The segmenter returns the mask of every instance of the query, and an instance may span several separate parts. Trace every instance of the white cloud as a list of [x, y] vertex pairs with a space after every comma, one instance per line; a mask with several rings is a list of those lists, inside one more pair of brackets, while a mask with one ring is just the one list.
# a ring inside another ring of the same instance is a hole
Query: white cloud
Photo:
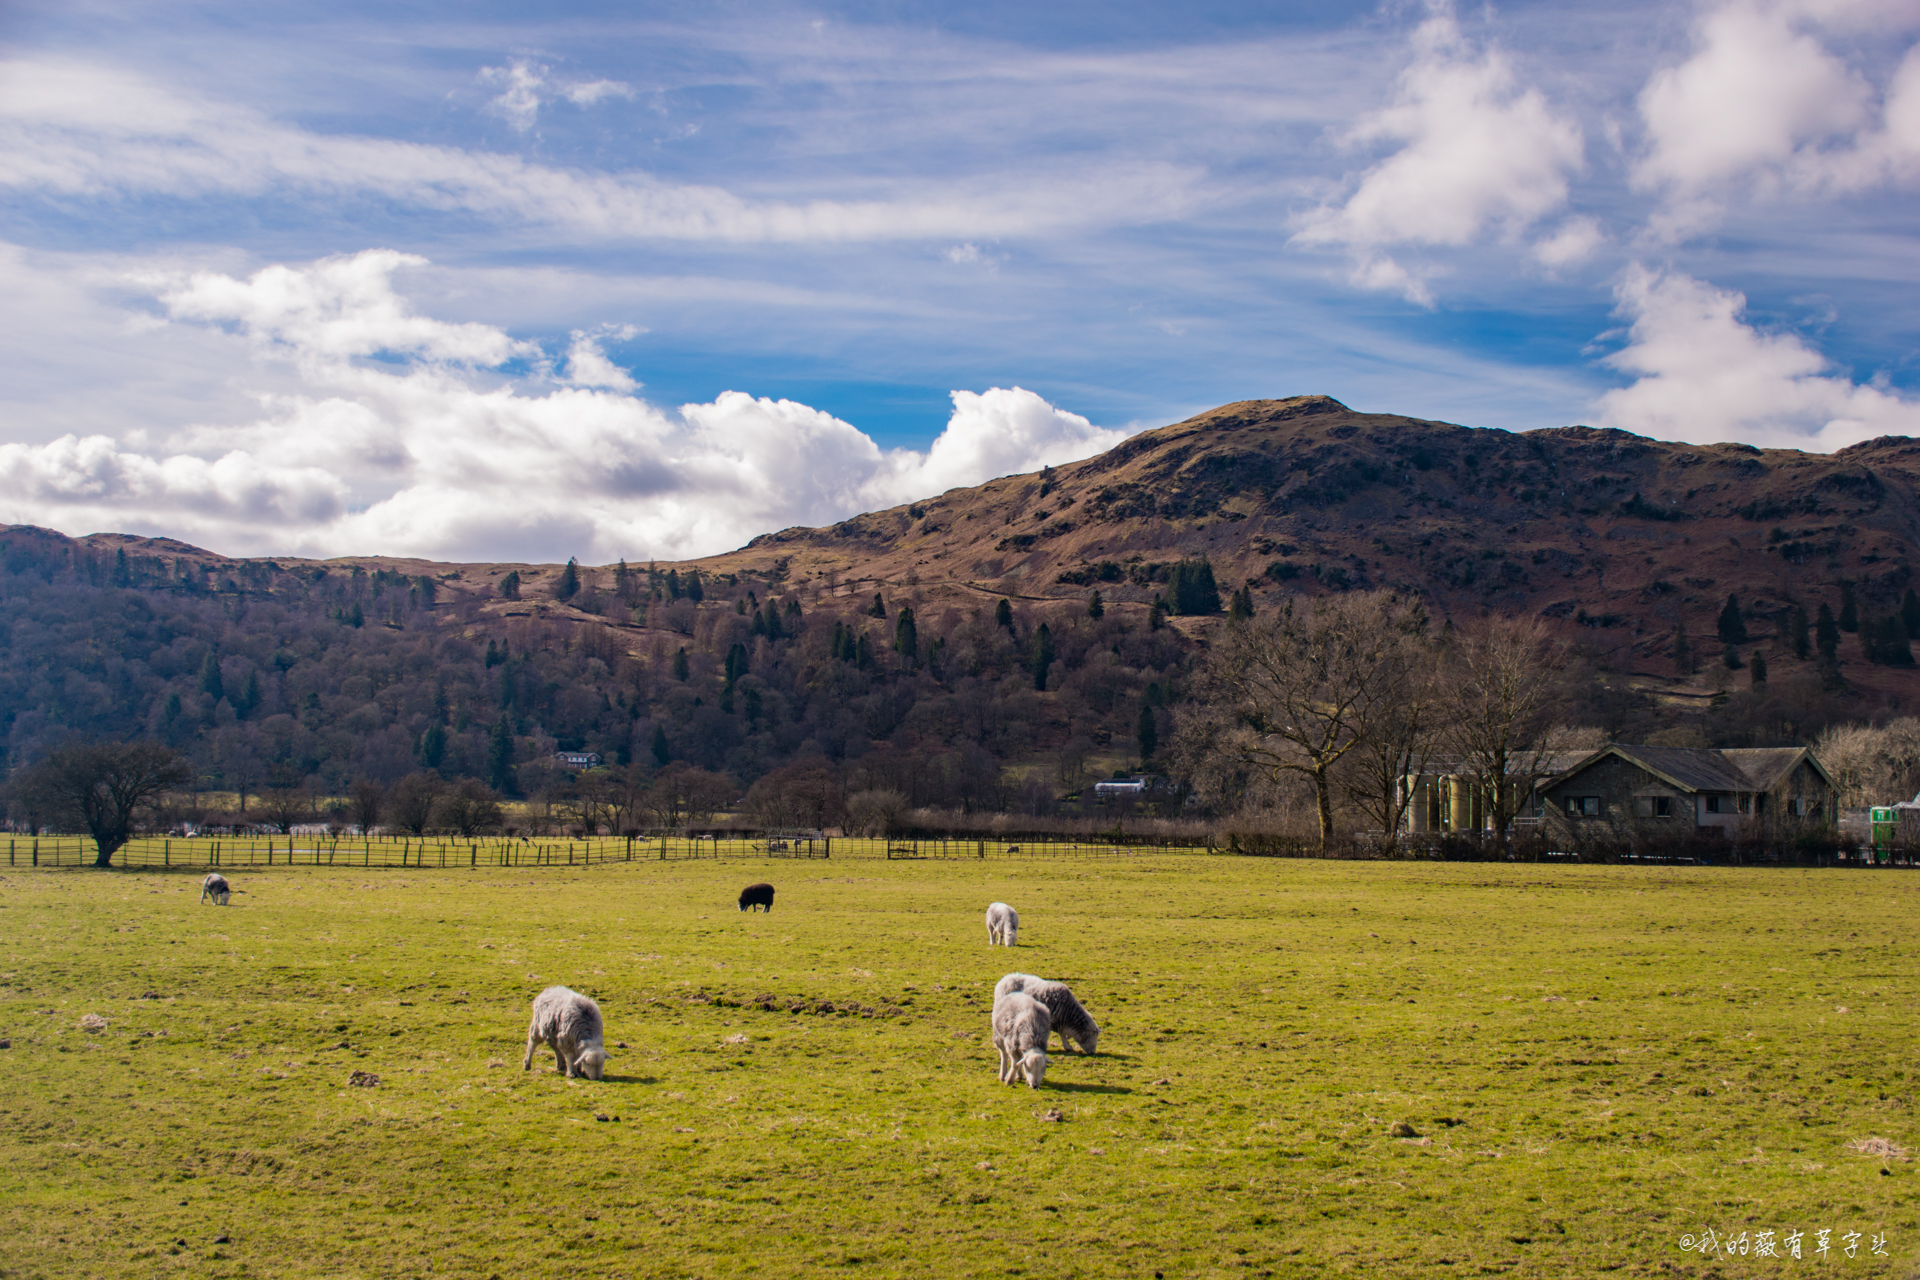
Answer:
[[1568, 219], [1551, 235], [1537, 242], [1532, 249], [1533, 257], [1549, 268], [1572, 266], [1589, 259], [1606, 240], [1606, 236], [1595, 219], [1588, 217], [1575, 217]]
[[[670, 412], [631, 395], [632, 376], [606, 359], [598, 340], [635, 333], [626, 327], [573, 333], [562, 381], [540, 373], [526, 385], [506, 383], [473, 367], [527, 350], [488, 325], [452, 325], [417, 316], [391, 286], [392, 273], [419, 260], [375, 251], [296, 267], [272, 267], [244, 279], [203, 272], [157, 289], [174, 322], [220, 326], [262, 358], [299, 370], [300, 391], [263, 396], [264, 415], [249, 423], [195, 425], [146, 448], [103, 436], [0, 446], [0, 519], [84, 532], [106, 529], [159, 533], [242, 554], [407, 554], [446, 558], [681, 558], [727, 550], [762, 532], [797, 524], [821, 524], [997, 476], [1087, 456], [1123, 439], [1020, 388], [955, 393], [952, 420], [927, 451], [882, 450], [860, 429], [810, 406], [732, 392]], [[357, 359], [370, 354], [405, 355], [404, 361]]]
[[1860, 384], [1832, 371], [1830, 362], [1794, 333], [1764, 333], [1744, 321], [1745, 297], [1679, 273], [1653, 271], [1635, 263], [1616, 290], [1620, 313], [1631, 320], [1629, 344], [1606, 362], [1638, 378], [1632, 385], [1605, 393], [1596, 401], [1603, 423], [1646, 435], [1702, 443], [1729, 441], [1826, 451], [1885, 434], [1920, 434], [1920, 403], [1881, 386]]
[[579, 106], [589, 106], [609, 97], [634, 98], [634, 90], [623, 82], [603, 79], [577, 82], [563, 86], [560, 91], [570, 101]]
[[386, 353], [412, 355], [479, 366], [496, 366], [517, 355], [538, 354], [530, 345], [515, 342], [494, 327], [480, 324], [452, 324], [415, 315], [392, 287], [391, 275], [401, 268], [426, 266], [426, 259], [386, 249], [326, 259], [303, 268], [269, 266], [243, 281], [215, 272], [199, 272], [178, 280], [148, 277], [173, 318], [232, 324], [255, 340], [321, 359], [340, 360]]
[[626, 392], [637, 390], [640, 385], [628, 371], [617, 366], [606, 356], [600, 344], [603, 339], [610, 336], [622, 340], [632, 339], [638, 332], [633, 326], [621, 326], [614, 329], [594, 333], [578, 330], [573, 331], [567, 359], [567, 382], [573, 386], [606, 388]]
[[611, 97], [633, 98], [633, 90], [625, 83], [611, 80], [569, 81], [553, 79], [550, 68], [523, 60], [515, 60], [505, 67], [485, 67], [479, 74], [482, 83], [502, 86], [502, 91], [485, 105], [487, 110], [506, 119], [515, 130], [523, 133], [532, 128], [545, 101], [544, 91], [563, 97], [577, 106], [586, 107]]
[[950, 393], [955, 407], [946, 428], [925, 454], [903, 450], [888, 454], [885, 467], [862, 488], [869, 499], [895, 504], [1004, 475], [1017, 474], [1088, 457], [1119, 444], [1130, 432], [1095, 427], [1087, 418], [1056, 408], [1033, 392], [1016, 387], [977, 393], [961, 390]]
[[1914, 25], [1920, 11], [1881, 0], [1732, 0], [1703, 14], [1696, 26], [1693, 53], [1682, 63], [1656, 71], [1638, 97], [1647, 136], [1647, 150], [1633, 172], [1636, 187], [1663, 193], [1667, 202], [1653, 226], [1666, 237], [1688, 236], [1717, 222], [1724, 202], [1738, 193], [1847, 192], [1889, 181], [1905, 181], [1920, 171], [1920, 57], [1912, 49], [1883, 90], [1828, 45], [1825, 34], [1875, 30], [1882, 36]]
[[1519, 86], [1508, 56], [1497, 47], [1475, 50], [1462, 34], [1450, 8], [1435, 11], [1413, 34], [1413, 61], [1401, 76], [1395, 104], [1366, 116], [1346, 134], [1350, 144], [1397, 143], [1398, 150], [1357, 177], [1350, 196], [1306, 215], [1295, 238], [1300, 244], [1342, 246], [1355, 254], [1354, 282], [1368, 288], [1396, 289], [1417, 302], [1431, 303], [1420, 273], [1395, 261], [1389, 251], [1397, 246], [1465, 246], [1492, 228], [1516, 235], [1566, 204], [1569, 174], [1582, 167], [1584, 144], [1579, 125], [1553, 109], [1539, 90]]
[[503, 91], [488, 102], [486, 109], [505, 118], [516, 131], [525, 132], [534, 124], [542, 101], [539, 92], [545, 81], [541, 70], [524, 61], [516, 61], [507, 67], [486, 67], [480, 73], [481, 82], [504, 86]]
[[[936, 177], [895, 182], [900, 192], [863, 199], [747, 199], [721, 187], [667, 182], [645, 172], [609, 173], [534, 164], [512, 155], [367, 137], [319, 134], [279, 123], [250, 109], [182, 95], [132, 74], [85, 62], [42, 58], [0, 62], [0, 187], [53, 196], [164, 195], [179, 198], [376, 196], [411, 206], [475, 219], [542, 224], [590, 239], [638, 237], [696, 241], [789, 242], [931, 239], [1022, 234], [1169, 218], [1193, 206], [1200, 173], [1194, 165], [1123, 161], [1056, 166], [1043, 181], [1022, 173], [958, 180]], [[540, 100], [535, 67], [495, 100], [510, 121], [531, 120]]]

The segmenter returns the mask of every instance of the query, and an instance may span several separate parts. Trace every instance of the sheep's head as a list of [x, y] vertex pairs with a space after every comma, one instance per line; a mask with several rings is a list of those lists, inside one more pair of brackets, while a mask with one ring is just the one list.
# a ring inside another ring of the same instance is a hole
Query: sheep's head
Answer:
[[574, 1073], [597, 1081], [602, 1080], [606, 1058], [604, 1049], [596, 1046], [582, 1050], [574, 1062]]
[[1068, 1037], [1077, 1043], [1082, 1053], [1090, 1055], [1097, 1053], [1097, 1045], [1101, 1034], [1099, 1027], [1089, 1021], [1089, 1029], [1083, 1033], [1067, 1033]]
[[1019, 1068], [1031, 1088], [1036, 1089], [1040, 1087], [1048, 1064], [1048, 1058], [1043, 1051], [1034, 1048], [1022, 1056], [1019, 1062]]

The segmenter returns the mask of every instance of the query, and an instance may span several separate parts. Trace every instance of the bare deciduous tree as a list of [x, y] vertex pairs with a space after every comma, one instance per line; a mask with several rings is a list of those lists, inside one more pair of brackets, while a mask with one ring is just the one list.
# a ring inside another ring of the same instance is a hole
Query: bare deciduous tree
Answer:
[[1896, 802], [1910, 797], [1920, 785], [1920, 719], [1902, 717], [1882, 726], [1848, 724], [1829, 727], [1814, 740], [1813, 752], [1833, 777], [1840, 790], [1842, 807], [1859, 807]]
[[70, 745], [56, 749], [28, 770], [20, 782], [20, 791], [48, 809], [78, 820], [97, 842], [96, 867], [111, 867], [111, 857], [131, 838], [136, 812], [171, 789], [186, 785], [193, 777], [188, 766], [166, 747], [152, 742], [108, 743]]
[[436, 819], [439, 825], [469, 839], [480, 833], [498, 829], [503, 822], [499, 795], [476, 778], [462, 778], [438, 796], [435, 807]]
[[1178, 753], [1194, 770], [1244, 768], [1276, 785], [1287, 773], [1305, 777], [1313, 787], [1321, 842], [1330, 842], [1334, 831], [1333, 772], [1391, 709], [1402, 652], [1426, 621], [1417, 601], [1388, 591], [1367, 591], [1294, 602], [1260, 616], [1228, 625], [1214, 642], [1197, 681], [1195, 705], [1181, 711]]
[[854, 793], [847, 798], [847, 824], [849, 829], [869, 837], [884, 837], [897, 826], [900, 819], [911, 806], [903, 793], [892, 790], [865, 790]]
[[290, 834], [291, 827], [309, 818], [313, 811], [312, 796], [305, 790], [296, 786], [271, 786], [258, 793], [257, 815], [263, 824], [283, 834]]
[[1455, 769], [1469, 780], [1481, 796], [1496, 841], [1504, 842], [1515, 818], [1568, 745], [1560, 726], [1561, 691], [1555, 675], [1564, 658], [1539, 620], [1489, 617], [1462, 629], [1449, 649], [1443, 678], [1445, 686], [1446, 750], [1456, 758]]
[[1381, 832], [1384, 852], [1390, 857], [1396, 852], [1415, 793], [1413, 781], [1428, 772], [1430, 761], [1439, 748], [1447, 710], [1443, 682], [1437, 670], [1435, 649], [1421, 629], [1408, 629], [1397, 644], [1383, 653], [1381, 675], [1384, 685], [1379, 710], [1350, 754], [1344, 778], [1346, 795]]
[[352, 785], [349, 795], [348, 811], [354, 823], [363, 834], [370, 834], [379, 822], [384, 811], [388, 792], [378, 782], [363, 778]]
[[445, 781], [437, 774], [423, 771], [408, 775], [395, 785], [390, 796], [389, 808], [395, 823], [412, 835], [423, 836], [433, 820], [436, 801], [445, 787]]

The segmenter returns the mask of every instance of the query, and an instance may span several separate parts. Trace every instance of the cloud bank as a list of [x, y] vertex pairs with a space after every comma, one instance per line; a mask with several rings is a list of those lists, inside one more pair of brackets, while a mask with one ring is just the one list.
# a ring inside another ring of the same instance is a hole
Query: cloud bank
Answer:
[[1920, 403], [1880, 386], [1858, 384], [1832, 370], [1830, 362], [1795, 333], [1765, 333], [1744, 321], [1745, 297], [1678, 273], [1654, 271], [1636, 263], [1616, 290], [1621, 314], [1630, 320], [1630, 343], [1606, 362], [1638, 378], [1631, 386], [1606, 393], [1597, 401], [1605, 424], [1664, 439], [1709, 443], [1735, 441], [1765, 446], [1828, 451], [1884, 434], [1920, 434]]
[[[447, 559], [680, 559], [732, 549], [758, 533], [798, 524], [817, 525], [993, 478], [1090, 456], [1125, 439], [1018, 387], [952, 392], [952, 417], [928, 450], [883, 450], [859, 428], [807, 405], [734, 392], [669, 411], [630, 394], [637, 383], [605, 354], [601, 342], [632, 331], [575, 332], [560, 374], [530, 346], [489, 325], [448, 323], [416, 314], [394, 286], [393, 275], [424, 260], [378, 249], [301, 266], [272, 266], [243, 279], [210, 271], [148, 282], [172, 323], [219, 326], [263, 360], [289, 362], [298, 372], [300, 391], [262, 396], [265, 414], [253, 422], [188, 427], [155, 448], [98, 435], [0, 447], [0, 519], [82, 532], [103, 529], [163, 532], [233, 554], [395, 554]], [[499, 375], [498, 365], [531, 359], [535, 372], [517, 381]]]

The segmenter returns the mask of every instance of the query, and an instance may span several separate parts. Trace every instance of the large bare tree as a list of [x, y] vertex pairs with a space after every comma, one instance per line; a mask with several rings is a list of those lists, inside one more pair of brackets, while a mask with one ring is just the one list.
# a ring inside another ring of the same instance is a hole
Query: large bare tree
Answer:
[[1488, 617], [1460, 630], [1449, 648], [1444, 672], [1447, 751], [1480, 795], [1496, 841], [1505, 842], [1513, 822], [1569, 743], [1560, 721], [1563, 699], [1558, 674], [1565, 657], [1539, 620]]
[[31, 767], [21, 782], [21, 793], [38, 798], [45, 808], [78, 820], [96, 840], [96, 867], [110, 867], [112, 856], [130, 840], [136, 813], [167, 791], [187, 784], [193, 778], [189, 767], [167, 748], [152, 742], [117, 743], [107, 742], [62, 746]]
[[1425, 616], [1416, 600], [1390, 591], [1366, 591], [1292, 602], [1258, 617], [1229, 623], [1215, 640], [1198, 676], [1195, 703], [1181, 711], [1180, 754], [1196, 772], [1218, 767], [1247, 769], [1276, 784], [1291, 773], [1312, 784], [1322, 845], [1334, 837], [1334, 770], [1392, 712], [1411, 644], [1425, 626]]
[[462, 778], [437, 796], [434, 809], [436, 821], [442, 827], [456, 832], [463, 838], [471, 839], [480, 833], [497, 829], [502, 824], [503, 816], [498, 794], [478, 779]]
[[1415, 780], [1428, 772], [1432, 759], [1440, 749], [1448, 711], [1444, 680], [1436, 666], [1437, 651], [1422, 629], [1409, 629], [1383, 654], [1380, 678], [1384, 684], [1378, 710], [1351, 752], [1342, 778], [1348, 799], [1382, 832], [1383, 852], [1391, 857], [1397, 850], [1415, 793]]
[[423, 836], [434, 820], [436, 803], [446, 785], [444, 779], [434, 773], [422, 771], [408, 775], [395, 784], [389, 796], [388, 810], [394, 822], [403, 830], [415, 836]]

